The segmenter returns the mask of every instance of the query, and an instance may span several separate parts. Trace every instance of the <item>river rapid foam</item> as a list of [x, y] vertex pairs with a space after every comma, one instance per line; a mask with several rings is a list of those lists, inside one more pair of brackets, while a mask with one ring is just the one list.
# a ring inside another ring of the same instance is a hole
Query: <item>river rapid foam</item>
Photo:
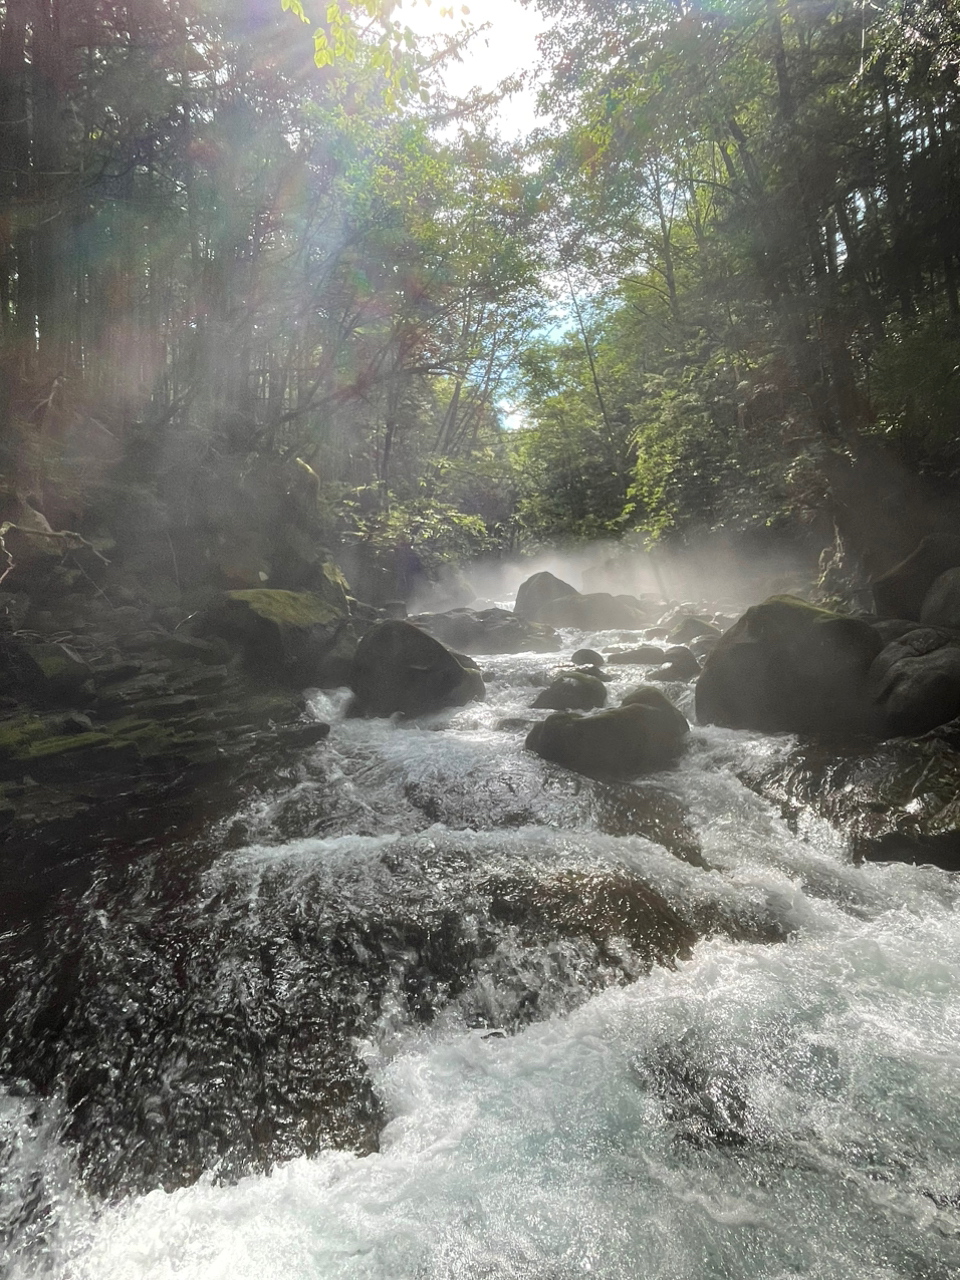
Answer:
[[[631, 786], [597, 784], [540, 761], [522, 748], [532, 700], [552, 663], [541, 654], [482, 659], [489, 701], [415, 723], [342, 720], [343, 694], [315, 695], [316, 713], [334, 726], [288, 789], [246, 808], [200, 847], [145, 852], [61, 892], [40, 921], [11, 930], [3, 941], [8, 984], [0, 1142], [4, 1186], [0, 1221], [10, 1277], [226, 1280], [564, 1280], [584, 1276], [654, 1280], [952, 1280], [960, 1270], [960, 885], [933, 867], [852, 865], [842, 834], [811, 816], [794, 829], [737, 777], [745, 761], [782, 756], [790, 740], [696, 726], [678, 768]], [[642, 670], [616, 667], [609, 703], [641, 681]], [[568, 650], [608, 645], [608, 635], [567, 635]], [[692, 717], [690, 686], [666, 690]]]

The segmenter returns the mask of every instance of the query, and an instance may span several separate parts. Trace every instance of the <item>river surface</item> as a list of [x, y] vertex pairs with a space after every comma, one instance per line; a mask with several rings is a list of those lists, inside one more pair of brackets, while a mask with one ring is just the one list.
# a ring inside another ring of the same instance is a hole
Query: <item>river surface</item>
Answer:
[[[413, 723], [343, 719], [345, 692], [313, 697], [316, 714], [334, 726], [286, 787], [177, 846], [143, 847], [84, 861], [25, 913], [12, 909], [2, 937], [1, 1241], [6, 1275], [84, 1280], [573, 1280], [787, 1280], [954, 1280], [960, 1273], [960, 919], [957, 878], [931, 867], [852, 864], [843, 835], [812, 815], [793, 827], [738, 779], [744, 765], [784, 758], [793, 740], [696, 726], [678, 767], [635, 784], [601, 784], [539, 760], [523, 748], [533, 700], [557, 658], [525, 654], [477, 659], [487, 678], [488, 701]], [[640, 668], [617, 667], [609, 703], [641, 681]], [[582, 644], [605, 648], [619, 636], [564, 633], [567, 655]], [[667, 685], [666, 690], [692, 719], [692, 685]]]

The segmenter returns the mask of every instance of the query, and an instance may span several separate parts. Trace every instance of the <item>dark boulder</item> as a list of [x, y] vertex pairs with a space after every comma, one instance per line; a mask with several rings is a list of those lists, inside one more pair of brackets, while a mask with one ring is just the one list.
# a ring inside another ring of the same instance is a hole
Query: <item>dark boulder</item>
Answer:
[[684, 646], [676, 646], [666, 650], [663, 665], [656, 670], [650, 673], [650, 678], [662, 681], [688, 680], [700, 674], [701, 668], [700, 664], [690, 649]]
[[352, 714], [368, 716], [389, 716], [398, 712], [409, 717], [485, 699], [483, 679], [473, 665], [468, 667], [440, 643], [415, 626], [403, 621], [385, 621], [372, 628], [357, 645], [348, 683], [355, 696]]
[[867, 620], [879, 635], [883, 644], [886, 645], [900, 638], [908, 632], [916, 629], [917, 624], [914, 620], [898, 619], [879, 619], [867, 617]]
[[877, 730], [882, 736], [918, 735], [944, 724], [960, 715], [960, 638], [957, 634], [930, 627], [914, 629], [884, 647], [871, 666], [869, 674], [871, 689], [878, 715]]
[[877, 612], [880, 617], [919, 620], [925, 598], [936, 580], [949, 569], [960, 566], [960, 536], [940, 534], [925, 536], [911, 554], [885, 574], [876, 579], [871, 583]]
[[688, 729], [686, 722], [668, 702], [666, 707], [644, 701], [584, 716], [571, 712], [557, 712], [532, 728], [525, 745], [541, 757], [588, 776], [629, 778], [664, 768], [673, 762], [682, 750]]
[[605, 662], [605, 658], [596, 651], [588, 648], [582, 648], [575, 652], [570, 659], [571, 663], [575, 665], [591, 665], [602, 666]]
[[580, 673], [594, 677], [604, 682], [611, 682], [615, 680], [615, 676], [603, 670], [595, 664], [583, 666], [576, 668]]
[[830, 735], [872, 731], [875, 715], [868, 688], [868, 670], [883, 645], [880, 637], [868, 622], [832, 613], [790, 596], [775, 596], [750, 609], [726, 632], [708, 658], [696, 686], [696, 711], [699, 722], [764, 731]]
[[540, 615], [543, 608], [551, 602], [566, 597], [580, 595], [574, 587], [547, 571], [543, 571], [533, 575], [522, 583], [518, 590], [514, 608], [514, 612], [521, 617], [534, 622], [543, 621]]
[[572, 671], [563, 673], [538, 695], [532, 706], [535, 709], [567, 710], [571, 709], [586, 710], [602, 707], [606, 701], [606, 689], [604, 683], [596, 677], [579, 671]]
[[510, 654], [522, 652], [557, 652], [561, 647], [560, 638], [552, 628], [526, 619], [514, 612], [497, 608], [476, 611], [462, 607], [442, 613], [420, 614], [410, 620], [444, 644], [461, 651], [482, 654]]
[[925, 626], [940, 627], [960, 631], [960, 566], [946, 571], [935, 579], [923, 601], [920, 617]]

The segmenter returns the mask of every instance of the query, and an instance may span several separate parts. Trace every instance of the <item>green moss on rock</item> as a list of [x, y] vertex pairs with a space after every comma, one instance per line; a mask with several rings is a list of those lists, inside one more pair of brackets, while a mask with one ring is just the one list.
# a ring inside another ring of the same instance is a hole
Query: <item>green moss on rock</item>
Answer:
[[227, 592], [227, 599], [241, 603], [263, 620], [281, 627], [304, 628], [319, 625], [328, 625], [343, 618], [346, 613], [346, 604], [340, 609], [313, 593], [266, 589], [253, 589]]

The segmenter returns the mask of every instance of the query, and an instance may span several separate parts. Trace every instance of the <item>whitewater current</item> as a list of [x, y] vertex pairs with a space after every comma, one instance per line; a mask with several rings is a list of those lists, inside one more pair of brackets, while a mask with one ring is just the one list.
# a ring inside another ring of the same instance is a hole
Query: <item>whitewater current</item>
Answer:
[[[305, 751], [298, 776], [191, 845], [134, 852], [64, 886], [39, 918], [4, 935], [6, 1086], [0, 1098], [0, 1225], [6, 1275], [84, 1280], [509, 1280], [749, 1280], [951, 1280], [960, 1274], [960, 921], [957, 878], [937, 868], [853, 863], [843, 834], [812, 815], [792, 824], [740, 780], [746, 764], [784, 759], [792, 739], [697, 726], [677, 767], [631, 785], [594, 782], [537, 759], [523, 747], [534, 697], [562, 655], [480, 656], [488, 701], [413, 722], [344, 719], [346, 691], [312, 696], [314, 712], [333, 726], [328, 741]], [[642, 680], [642, 669], [611, 666], [610, 705]], [[609, 646], [615, 635], [564, 633], [565, 649]], [[692, 720], [692, 685], [665, 688]]]

